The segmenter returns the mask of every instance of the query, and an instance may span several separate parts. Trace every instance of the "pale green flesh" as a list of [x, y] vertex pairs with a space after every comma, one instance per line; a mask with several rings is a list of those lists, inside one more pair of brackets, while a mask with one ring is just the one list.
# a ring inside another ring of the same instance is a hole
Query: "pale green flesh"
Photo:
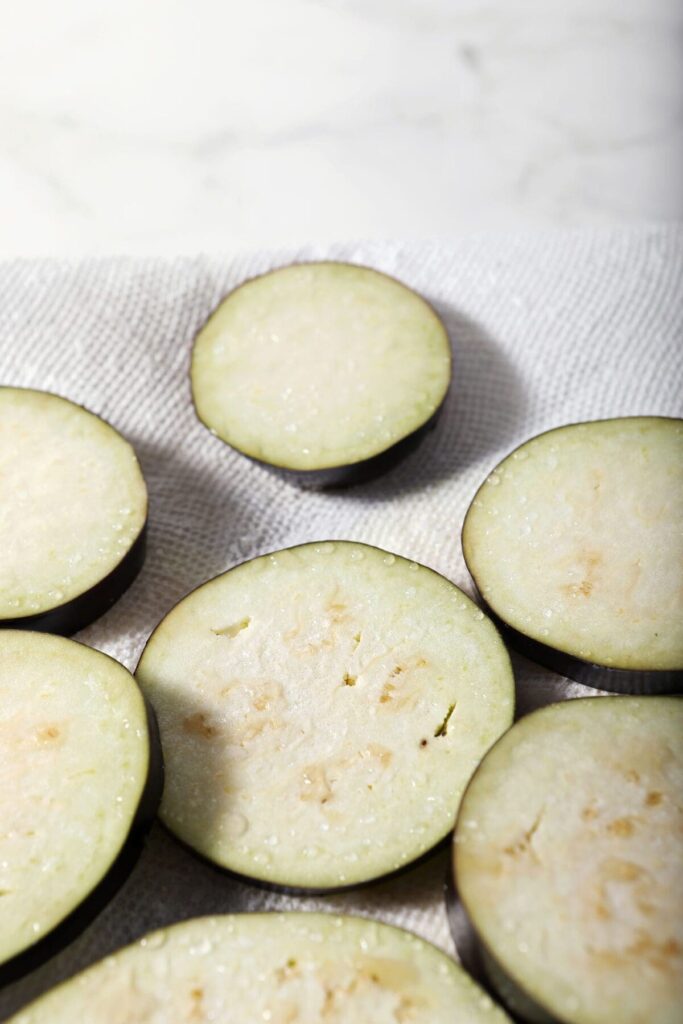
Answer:
[[218, 864], [249, 876], [284, 885], [320, 888], [349, 885], [394, 871], [429, 850], [452, 829], [461, 792], [482, 755], [513, 720], [514, 685], [508, 656], [494, 627], [462, 592], [436, 573], [378, 549], [354, 543], [338, 542], [306, 545], [253, 560], [204, 585], [179, 604], [153, 633], [137, 670], [138, 681], [157, 711], [166, 766], [166, 783], [160, 816], [181, 839]]
[[89, 590], [113, 571], [131, 549], [144, 525], [147, 508], [146, 487], [133, 449], [111, 426], [77, 405], [58, 396], [32, 390], [0, 387], [0, 619], [24, 618], [58, 607]]
[[291, 469], [310, 470], [358, 463], [382, 452], [426, 423], [442, 403], [451, 377], [450, 345], [444, 328], [434, 311], [416, 294], [393, 279], [369, 269], [338, 263], [290, 265], [248, 282], [226, 297], [196, 338], [192, 359], [191, 377], [194, 401], [199, 417], [217, 435], [237, 449], [260, 460]]
[[10, 1024], [74, 1024], [87, 1019], [88, 1024], [233, 1024], [401, 1024], [509, 1024], [509, 1019], [452, 960], [431, 945], [402, 930], [363, 919], [316, 914], [291, 913], [285, 914], [251, 914], [197, 919], [154, 933], [57, 988], [11, 1020]]
[[574, 425], [553, 430], [524, 444], [498, 466], [476, 495], [463, 528], [463, 547], [468, 565], [483, 597], [502, 620], [528, 637], [573, 656], [608, 667], [639, 670], [674, 670], [683, 668], [683, 421], [641, 417]]
[[150, 755], [144, 701], [131, 675], [115, 661], [74, 641], [27, 631], [2, 630], [0, 638], [0, 964], [39, 941], [84, 900], [106, 874], [128, 836], [146, 781]]
[[683, 859], [683, 703], [676, 697], [574, 699], [522, 718], [486, 756], [466, 792], [457, 824], [454, 857], [457, 890], [475, 929], [492, 958], [513, 982], [555, 1019], [571, 1024], [676, 1024], [683, 1018], [683, 879], [680, 872]]

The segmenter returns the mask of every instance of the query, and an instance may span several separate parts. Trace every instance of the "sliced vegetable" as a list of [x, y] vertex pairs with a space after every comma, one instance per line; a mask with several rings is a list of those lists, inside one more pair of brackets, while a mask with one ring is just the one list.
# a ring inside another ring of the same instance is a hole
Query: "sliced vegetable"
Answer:
[[161, 793], [162, 777], [160, 751], [154, 721], [132, 676], [116, 661], [77, 642], [41, 633], [7, 630], [0, 633], [0, 923], [0, 982], [8, 981], [29, 970], [85, 926], [127, 874], [140, 848], [143, 832], [154, 816]]
[[680, 874], [683, 855], [683, 749], [683, 702], [673, 697], [606, 697], [574, 700], [545, 707], [520, 720], [487, 754], [464, 795], [455, 833], [454, 860], [456, 889], [476, 935], [491, 983], [510, 1008], [528, 1020], [572, 1024], [678, 1024], [683, 1018], [683, 887]]
[[537, 661], [586, 684], [622, 692], [678, 692], [683, 686], [683, 532], [680, 525], [683, 506], [683, 421], [656, 417], [634, 417], [571, 425], [547, 432], [525, 443], [499, 464], [478, 491], [466, 517], [463, 533], [464, 556], [479, 590], [494, 616], [505, 628], [513, 646]]
[[0, 387], [0, 627], [35, 629], [65, 634], [76, 632], [103, 614], [130, 585], [143, 564], [147, 499], [145, 483], [132, 447], [107, 422], [60, 396], [27, 389]]
[[450, 383], [451, 363], [449, 340], [440, 318], [424, 300], [400, 282], [374, 270], [345, 263], [325, 262], [285, 266], [244, 283], [225, 298], [197, 336], [192, 356], [191, 381], [197, 415], [214, 434], [245, 455], [293, 474], [304, 486], [325, 486], [355, 483], [386, 470], [413, 448], [436, 416]]
[[54, 989], [11, 1020], [10, 1024], [70, 1024], [87, 1019], [88, 1024], [138, 1024], [143, 1021], [185, 1024], [214, 1021], [248, 1024], [294, 1024], [454, 1024], [505, 1024], [509, 1019], [448, 956], [428, 943], [400, 929], [360, 918], [291, 912], [282, 914], [242, 914], [193, 919], [147, 936]]
[[254, 559], [201, 586], [177, 605], [152, 634], [137, 669], [137, 680], [157, 711], [168, 774], [160, 816], [169, 829], [196, 851], [226, 869], [278, 887], [323, 890], [356, 885], [400, 869], [434, 848], [452, 829], [462, 790], [482, 755], [513, 720], [514, 686], [508, 655], [494, 627], [461, 591], [440, 575], [413, 562], [361, 544], [340, 541], [305, 545]]

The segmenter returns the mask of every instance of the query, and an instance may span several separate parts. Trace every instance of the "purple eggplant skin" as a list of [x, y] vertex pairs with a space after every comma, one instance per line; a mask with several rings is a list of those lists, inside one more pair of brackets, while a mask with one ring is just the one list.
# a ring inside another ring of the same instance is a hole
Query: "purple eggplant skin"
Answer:
[[495, 624], [509, 646], [533, 662], [583, 684], [601, 690], [628, 695], [659, 695], [683, 693], [683, 669], [657, 670], [624, 669], [592, 663], [558, 650], [526, 636], [502, 620], [480, 595], [482, 608]]
[[237, 452], [280, 478], [295, 484], [305, 490], [321, 490], [344, 489], [363, 484], [382, 476], [392, 470], [417, 449], [428, 433], [435, 430], [447, 393], [441, 404], [429, 420], [413, 432], [400, 440], [386, 450], [360, 462], [314, 470], [295, 470], [261, 461], [236, 449]]
[[218, 436], [199, 414], [194, 399], [191, 381], [191, 359], [190, 364], [190, 396], [195, 416], [222, 444], [277, 476], [306, 490], [343, 489], [366, 483], [386, 474], [416, 450], [425, 437], [435, 428], [449, 394], [452, 380], [453, 344], [441, 316], [430, 302], [394, 276], [366, 265], [336, 260], [295, 261], [256, 275], [243, 281], [222, 297], [195, 335], [195, 340], [222, 303], [241, 287], [288, 266], [304, 266], [312, 262], [319, 263], [348, 265], [358, 269], [367, 270], [396, 282], [415, 294], [429, 307], [442, 325], [448, 337], [451, 350], [450, 363], [451, 376], [448, 387], [438, 407], [429, 419], [415, 430], [388, 448], [368, 458], [355, 463], [310, 470], [298, 470], [260, 460], [236, 448]]
[[86, 627], [99, 618], [112, 607], [133, 582], [143, 567], [146, 551], [147, 522], [146, 521], [134, 543], [116, 567], [105, 577], [88, 590], [57, 607], [32, 615], [0, 620], [0, 628], [20, 629], [44, 632], [65, 636], [70, 636]]
[[146, 836], [155, 818], [162, 795], [164, 782], [164, 765], [159, 731], [155, 713], [149, 702], [143, 697], [145, 705], [149, 746], [149, 760], [147, 778], [129, 833], [119, 853], [99, 883], [71, 913], [34, 944], [0, 965], [0, 987], [12, 983], [40, 966], [67, 946], [92, 922], [116, 894], [131, 873], [142, 851]]

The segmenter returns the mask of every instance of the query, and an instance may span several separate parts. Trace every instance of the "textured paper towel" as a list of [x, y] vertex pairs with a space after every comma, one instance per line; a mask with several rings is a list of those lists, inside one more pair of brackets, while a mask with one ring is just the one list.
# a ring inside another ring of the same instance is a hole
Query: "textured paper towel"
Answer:
[[[135, 444], [151, 493], [149, 553], [142, 575], [112, 611], [78, 637], [133, 668], [150, 630], [178, 598], [202, 581], [250, 556], [302, 541], [331, 538], [364, 540], [428, 564], [470, 590], [458, 539], [462, 520], [476, 486], [503, 455], [528, 436], [564, 422], [624, 414], [681, 415], [683, 383], [683, 228], [674, 226], [472, 240], [453, 244], [359, 244], [262, 254], [231, 260], [201, 258], [170, 261], [14, 262], [0, 266], [0, 382], [54, 390], [103, 415]], [[191, 407], [187, 374], [191, 339], [221, 297], [243, 278], [288, 260], [326, 256], [368, 264], [396, 275], [431, 300], [445, 320], [454, 348], [454, 382], [441, 423], [414, 455], [386, 477], [358, 489], [334, 493], [305, 493], [229, 450], [198, 423]], [[452, 953], [442, 893], [447, 857], [442, 853], [400, 879], [354, 893], [306, 899], [275, 895], [221, 876], [155, 828], [133, 876], [95, 923], [62, 954], [0, 995], [0, 1018], [84, 965], [156, 926], [201, 913], [246, 909], [319, 908], [373, 915], [410, 928]], [[567, 695], [593, 692], [515, 658], [521, 710]]]

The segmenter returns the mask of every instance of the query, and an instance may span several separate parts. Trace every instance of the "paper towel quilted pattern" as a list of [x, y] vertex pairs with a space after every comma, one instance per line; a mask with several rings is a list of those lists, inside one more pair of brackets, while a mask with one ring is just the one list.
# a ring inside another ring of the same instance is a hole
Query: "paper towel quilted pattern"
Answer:
[[[255, 254], [238, 259], [200, 258], [163, 262], [117, 259], [89, 262], [17, 261], [0, 266], [0, 382], [57, 391], [105, 417], [135, 443], [151, 494], [149, 553], [143, 573], [117, 606], [78, 637], [134, 668], [147, 635], [172, 604], [200, 582], [253, 555], [306, 540], [337, 538], [363, 540], [423, 562], [470, 589], [458, 539], [463, 516], [477, 485], [498, 460], [529, 435], [566, 422], [624, 414], [683, 414], [683, 227], [667, 226], [482, 238], [453, 243], [366, 243]], [[192, 411], [187, 374], [192, 338], [218, 301], [240, 280], [288, 260], [323, 257], [362, 262], [395, 275], [430, 299], [445, 320], [454, 349], [454, 380], [441, 423], [415, 454], [385, 478], [348, 492], [306, 493], [231, 451], [201, 426]], [[113, 902], [75, 943], [32, 975], [0, 994], [0, 1017], [106, 952], [159, 925], [196, 914], [245, 909], [316, 908], [373, 915], [406, 926], [453, 953], [443, 903], [445, 852], [395, 881], [333, 897], [300, 899], [272, 894], [227, 878], [181, 848], [157, 826], [134, 873]], [[521, 709], [589, 691], [515, 657]]]

